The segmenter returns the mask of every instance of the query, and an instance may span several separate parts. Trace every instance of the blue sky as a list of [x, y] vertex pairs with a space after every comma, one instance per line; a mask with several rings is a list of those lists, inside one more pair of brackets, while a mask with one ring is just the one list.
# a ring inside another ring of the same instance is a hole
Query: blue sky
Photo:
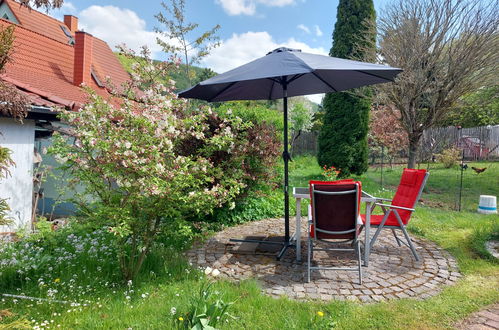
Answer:
[[[218, 24], [222, 25], [218, 35], [221, 41], [221, 46], [213, 51], [210, 56], [204, 59], [199, 66], [210, 67], [215, 71], [221, 73], [259, 57], [280, 46], [286, 46], [314, 53], [327, 54], [331, 46], [331, 37], [336, 19], [336, 10], [339, 0], [186, 0], [186, 20], [200, 24], [198, 32], [203, 32]], [[152, 29], [159, 24], [153, 16], [162, 10], [159, 0], [66, 0], [62, 8], [48, 14], [61, 19], [64, 14], [71, 14], [79, 17], [79, 27], [106, 41], [111, 47], [124, 42], [132, 49], [136, 49], [145, 44], [149, 46], [155, 58], [163, 58], [160, 48], [155, 44], [156, 36]], [[374, 0], [377, 13], [391, 0]]]

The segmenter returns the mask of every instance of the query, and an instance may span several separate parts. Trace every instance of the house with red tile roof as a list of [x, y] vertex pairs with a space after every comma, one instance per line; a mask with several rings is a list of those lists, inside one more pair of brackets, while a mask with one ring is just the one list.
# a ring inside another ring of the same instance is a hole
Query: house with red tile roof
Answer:
[[[7, 64], [4, 72], [0, 75], [0, 79], [12, 85], [28, 98], [30, 105], [30, 110], [26, 119], [21, 123], [11, 118], [0, 117], [0, 145], [12, 149], [12, 157], [16, 165], [11, 171], [12, 176], [0, 182], [0, 198], [7, 198], [11, 209], [11, 215], [16, 221], [15, 227], [24, 227], [30, 225], [33, 212], [33, 167], [38, 158], [34, 151], [36, 145], [41, 146], [39, 138], [49, 135], [46, 130], [47, 125], [56, 120], [56, 108], [76, 109], [86, 102], [86, 94], [81, 87], [83, 84], [92, 88], [100, 95], [108, 95], [107, 81], [111, 81], [114, 86], [119, 86], [128, 80], [129, 76], [107, 43], [85, 32], [78, 29], [78, 18], [70, 15], [64, 15], [64, 21], [60, 21], [36, 10], [28, 8], [12, 0], [0, 0], [0, 27], [15, 25], [12, 61]], [[6, 228], [0, 228], [1, 233]]]

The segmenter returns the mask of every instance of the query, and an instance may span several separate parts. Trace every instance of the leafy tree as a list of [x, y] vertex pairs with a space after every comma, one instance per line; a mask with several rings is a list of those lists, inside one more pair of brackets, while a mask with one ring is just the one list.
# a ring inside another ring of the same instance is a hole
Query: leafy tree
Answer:
[[60, 8], [63, 4], [64, 0], [19, 0], [19, 3], [22, 5], [29, 7], [29, 8], [34, 7], [38, 8], [43, 7], [47, 10], [58, 8]]
[[164, 25], [165, 29], [155, 28], [155, 31], [167, 39], [157, 38], [158, 43], [166, 53], [176, 54], [181, 53], [184, 60], [186, 75], [190, 85], [194, 74], [190, 69], [192, 65], [198, 63], [204, 57], [208, 55], [211, 50], [219, 45], [219, 38], [215, 34], [221, 28], [218, 24], [208, 31], [196, 36], [192, 36], [194, 30], [198, 28], [199, 24], [186, 22], [185, 13], [185, 0], [170, 0], [170, 4], [163, 2], [161, 4], [165, 11], [165, 13], [160, 12], [155, 16], [159, 23]]
[[451, 126], [474, 127], [499, 124], [499, 84], [491, 87], [484, 87], [474, 92], [468, 94], [460, 98], [450, 110], [446, 119], [441, 122], [438, 126]]
[[[341, 170], [341, 176], [347, 176], [351, 173], [361, 174], [367, 170], [367, 159], [368, 155], [367, 144], [367, 137], [371, 94], [369, 89], [363, 89], [363, 95], [357, 95], [348, 92], [334, 93], [328, 93], [323, 100], [323, 105], [325, 112], [318, 142], [318, 161], [320, 165], [328, 167], [333, 166]], [[366, 50], [375, 47], [375, 34], [366, 26], [365, 21], [375, 21], [375, 15], [373, 0], [340, 0], [338, 7], [337, 19], [333, 36], [333, 43], [329, 56], [351, 59], [363, 59], [372, 54]], [[358, 38], [361, 34], [364, 38]]]
[[394, 156], [402, 151], [407, 149], [408, 142], [406, 133], [400, 123], [400, 112], [387, 106], [379, 106], [371, 111], [370, 127], [368, 136], [369, 138], [369, 143], [371, 150], [381, 147], [381, 153], [385, 147], [390, 157], [390, 163]]
[[[3, 102], [0, 102], [0, 114], [6, 116], [16, 118], [20, 120], [26, 116], [28, 109], [29, 102], [25, 96], [19, 92], [17, 88], [1, 80], [0, 81], [0, 98]], [[0, 74], [4, 72], [6, 66], [11, 60], [11, 55], [13, 51], [13, 44], [15, 39], [14, 35], [15, 25], [11, 25], [5, 28], [0, 25]]]
[[294, 149], [294, 145], [296, 141], [302, 132], [307, 132], [311, 130], [312, 126], [312, 120], [313, 115], [311, 107], [307, 105], [302, 102], [294, 102], [291, 107], [289, 116], [291, 135], [291, 154], [293, 154]]
[[386, 64], [403, 69], [393, 84], [384, 84], [376, 86], [381, 103], [392, 104], [401, 112], [401, 123], [408, 135], [409, 143], [408, 167], [415, 167], [419, 147], [419, 143], [425, 129], [432, 127], [441, 122], [460, 98], [495, 80], [496, 85], [499, 42], [499, 20], [497, 14], [499, 1], [449, 0], [398, 0], [383, 10], [377, 25], [378, 30], [380, 59]]

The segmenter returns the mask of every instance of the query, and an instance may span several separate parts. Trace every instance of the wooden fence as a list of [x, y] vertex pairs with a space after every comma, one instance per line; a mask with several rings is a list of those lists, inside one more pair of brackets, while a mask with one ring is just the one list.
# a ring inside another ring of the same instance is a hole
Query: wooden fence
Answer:
[[[424, 160], [431, 159], [433, 155], [440, 153], [444, 150], [453, 147], [463, 150], [465, 158], [469, 160], [499, 159], [499, 125], [494, 126], [486, 126], [460, 129], [456, 127], [433, 128], [425, 131], [421, 140], [421, 145], [419, 159]], [[303, 132], [296, 140], [292, 150], [292, 155], [299, 155], [308, 154], [317, 155], [317, 142], [318, 132]]]

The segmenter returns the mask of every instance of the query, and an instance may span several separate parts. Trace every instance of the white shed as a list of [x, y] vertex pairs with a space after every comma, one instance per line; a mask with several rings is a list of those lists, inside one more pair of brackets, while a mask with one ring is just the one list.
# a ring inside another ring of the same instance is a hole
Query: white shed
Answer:
[[0, 198], [6, 198], [10, 208], [11, 208], [10, 215], [14, 220], [14, 224], [8, 227], [4, 226], [0, 226], [0, 232], [6, 232], [15, 231], [20, 228], [29, 226], [31, 222], [32, 208], [33, 184], [33, 179], [32, 175], [33, 167], [35, 120], [25, 119], [22, 124], [12, 118], [0, 117], [0, 146], [9, 148], [12, 152], [11, 156], [16, 165], [9, 168], [11, 175], [5, 179], [0, 180]]

